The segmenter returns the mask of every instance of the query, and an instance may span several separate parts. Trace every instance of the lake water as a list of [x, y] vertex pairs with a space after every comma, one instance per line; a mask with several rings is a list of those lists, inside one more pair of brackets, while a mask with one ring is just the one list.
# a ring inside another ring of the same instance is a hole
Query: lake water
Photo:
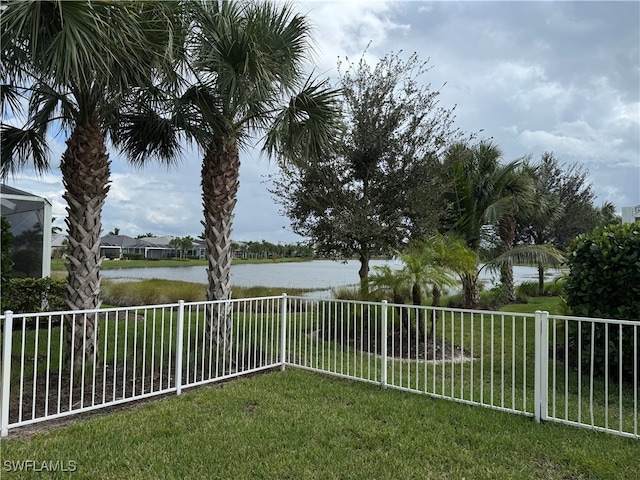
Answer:
[[[314, 260], [305, 262], [248, 264], [231, 265], [231, 284], [240, 287], [263, 286], [270, 287], [319, 289], [328, 292], [332, 288], [359, 284], [358, 271], [360, 267], [359, 261], [351, 260], [344, 262], [325, 260]], [[128, 281], [155, 278], [193, 282], [207, 284], [206, 266], [192, 266], [190, 267], [153, 267], [129, 269], [110, 269], [101, 271], [102, 277], [121, 281]], [[517, 266], [513, 268], [516, 284], [526, 281], [537, 281], [537, 268]], [[495, 283], [499, 275], [483, 269], [479, 278], [489, 287]], [[401, 262], [397, 261], [372, 260], [370, 266], [372, 271], [374, 266], [388, 265], [394, 268], [401, 268]], [[547, 280], [551, 280], [561, 272], [551, 270], [545, 273]]]

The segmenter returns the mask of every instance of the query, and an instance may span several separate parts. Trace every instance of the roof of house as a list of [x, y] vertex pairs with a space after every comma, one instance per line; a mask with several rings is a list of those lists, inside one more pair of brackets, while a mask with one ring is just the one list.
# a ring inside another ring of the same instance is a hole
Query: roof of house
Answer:
[[[175, 248], [170, 245], [170, 241], [175, 237], [168, 236], [158, 237], [148, 237], [134, 238], [124, 235], [108, 235], [101, 237], [101, 246], [104, 247], [139, 248], [150, 248], [171, 249]], [[197, 239], [193, 241], [194, 246], [204, 247], [205, 242]]]
[[5, 194], [17, 195], [28, 196], [36, 196], [31, 193], [14, 188], [4, 184], [0, 184], [0, 193]]

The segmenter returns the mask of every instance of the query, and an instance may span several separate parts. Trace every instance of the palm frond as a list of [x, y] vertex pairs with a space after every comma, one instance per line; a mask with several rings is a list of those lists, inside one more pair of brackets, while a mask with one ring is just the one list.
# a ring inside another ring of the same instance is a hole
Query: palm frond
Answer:
[[556, 248], [550, 245], [519, 245], [491, 260], [486, 263], [486, 267], [494, 270], [498, 270], [503, 267], [508, 267], [517, 264], [532, 265], [536, 266], [541, 265], [552, 268], [558, 268], [566, 263], [566, 257]]
[[180, 131], [171, 118], [164, 117], [150, 108], [134, 112], [126, 113], [121, 116], [121, 121], [117, 129], [120, 134], [120, 140], [115, 143], [129, 158], [132, 164], [139, 167], [144, 165], [151, 158], [156, 158], [170, 166], [182, 156], [182, 148], [180, 140]]
[[340, 91], [329, 87], [326, 83], [316, 83], [308, 82], [303, 90], [291, 98], [287, 106], [281, 110], [275, 119], [265, 139], [264, 150], [270, 155], [276, 155], [285, 160], [294, 161], [306, 161], [325, 156], [333, 149], [335, 140], [339, 137], [341, 131], [340, 114]]
[[20, 114], [22, 109], [22, 103], [25, 98], [22, 92], [22, 89], [11, 84], [0, 84], [0, 115], [4, 118], [6, 114], [10, 114], [14, 116]]
[[1, 160], [0, 173], [0, 178], [6, 179], [9, 174], [15, 175], [19, 171], [31, 163], [38, 174], [48, 170], [50, 166], [48, 157], [50, 152], [45, 139], [45, 132], [40, 129], [34, 128], [20, 128], [4, 124], [0, 125], [0, 156]]
[[76, 105], [70, 100], [68, 95], [62, 94], [43, 82], [38, 82], [32, 87], [28, 110], [30, 122], [36, 127], [47, 129], [49, 124], [55, 120], [60, 121], [63, 129], [65, 128], [70, 129], [74, 120], [78, 112]]
[[252, 5], [247, 12], [247, 29], [250, 40], [254, 45], [254, 53], [258, 56], [263, 74], [271, 77], [286, 89], [293, 87], [300, 80], [301, 66], [308, 56], [311, 28], [305, 17], [294, 12], [290, 5], [278, 5], [273, 2], [259, 2]]

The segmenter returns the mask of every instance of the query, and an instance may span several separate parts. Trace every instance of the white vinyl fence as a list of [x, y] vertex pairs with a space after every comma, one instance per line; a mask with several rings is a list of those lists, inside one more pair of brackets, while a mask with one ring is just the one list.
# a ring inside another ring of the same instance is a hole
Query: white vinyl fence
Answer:
[[[381, 303], [315, 299], [281, 296], [221, 302], [198, 302], [73, 312], [3, 315], [0, 426], [3, 437], [12, 428], [161, 394], [179, 394], [185, 388], [288, 365], [319, 372], [532, 417], [539, 421], [550, 420], [638, 438], [639, 322], [555, 316], [542, 312], [528, 314], [437, 308]], [[71, 337], [97, 346], [78, 363], [68, 345]], [[87, 321], [95, 322], [97, 328], [87, 337]], [[228, 322], [213, 322], [217, 318], [228, 318]]]

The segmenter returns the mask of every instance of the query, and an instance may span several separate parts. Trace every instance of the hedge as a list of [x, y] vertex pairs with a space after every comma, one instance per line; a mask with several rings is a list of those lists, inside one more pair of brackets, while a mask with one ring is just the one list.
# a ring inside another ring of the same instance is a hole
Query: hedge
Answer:
[[[573, 351], [577, 353], [578, 337], [581, 337], [583, 370], [590, 367], [590, 352], [592, 340], [594, 348], [594, 372], [602, 376], [606, 370], [606, 350], [609, 354], [608, 372], [611, 380], [615, 381], [619, 378], [621, 366], [623, 382], [633, 380], [634, 368], [634, 348], [638, 347], [634, 340], [635, 335], [640, 339], [640, 221], [634, 224], [611, 225], [594, 229], [591, 233], [578, 235], [570, 244], [568, 259], [570, 271], [565, 284], [565, 293], [567, 304], [574, 315], [581, 316], [630, 320], [639, 322], [638, 327], [610, 325], [607, 332], [606, 325], [600, 323], [584, 324], [579, 335], [576, 324], [569, 336], [569, 344]], [[637, 355], [638, 363], [635, 367], [640, 374], [640, 355]], [[619, 362], [619, 350], [622, 345], [622, 366]], [[608, 335], [608, 345], [604, 342]]]
[[66, 291], [66, 282], [64, 279], [60, 280], [53, 280], [49, 278], [11, 278], [2, 293], [3, 299], [3, 308], [7, 310], [11, 310], [15, 313], [36, 313], [44, 311], [61, 311], [68, 310], [65, 299]]

